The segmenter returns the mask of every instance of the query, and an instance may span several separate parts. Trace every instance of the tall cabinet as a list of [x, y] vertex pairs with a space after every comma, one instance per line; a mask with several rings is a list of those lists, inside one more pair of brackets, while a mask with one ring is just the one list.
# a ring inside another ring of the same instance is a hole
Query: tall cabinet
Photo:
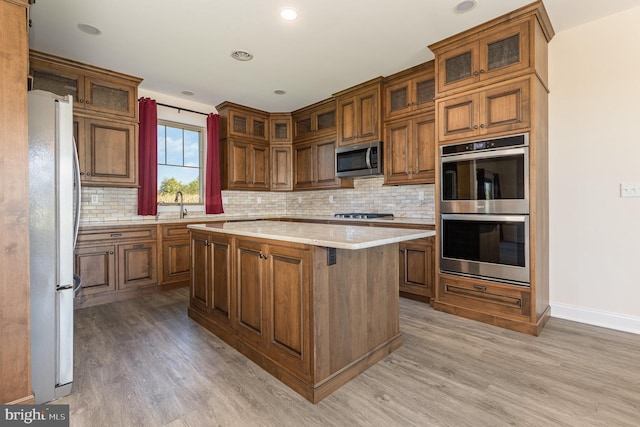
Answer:
[[[431, 305], [436, 309], [537, 336], [549, 318], [548, 201], [548, 95], [547, 45], [555, 34], [541, 0], [464, 32], [429, 46], [435, 55], [436, 73], [436, 118], [439, 145], [468, 141], [525, 132], [529, 132], [529, 198], [530, 282], [529, 287], [440, 273], [437, 278], [436, 295]], [[439, 187], [439, 173], [436, 169], [436, 200], [440, 200]], [[437, 236], [442, 235], [437, 221]], [[436, 247], [438, 262], [440, 248]], [[436, 219], [441, 214], [436, 208]]]
[[0, 261], [1, 282], [0, 290], [0, 403], [31, 404], [34, 400], [31, 390], [29, 282], [29, 198], [24, 196], [28, 193], [28, 135], [27, 86], [28, 30], [27, 21], [28, 5], [26, 0], [0, 0], [0, 69], [2, 73], [0, 80], [0, 166], [0, 180], [3, 184], [0, 206], [0, 219], [2, 230], [0, 241], [3, 251]]

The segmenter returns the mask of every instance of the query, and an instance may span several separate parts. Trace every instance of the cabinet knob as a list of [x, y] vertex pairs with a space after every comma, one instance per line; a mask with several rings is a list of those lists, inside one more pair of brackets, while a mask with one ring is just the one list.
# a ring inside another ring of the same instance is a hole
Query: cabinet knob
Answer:
[[78, 99], [77, 102], [82, 103], [85, 101], [82, 99]]
[[83, 176], [86, 174], [84, 172], [80, 172], [80, 175]]
[[484, 69], [480, 69], [480, 74], [485, 73], [485, 70]]
[[478, 125], [474, 125], [473, 129], [474, 127], [474, 129], [478, 129]]
[[480, 75], [479, 74], [479, 72], [478, 71], [474, 71], [473, 75], [476, 76]]
[[87, 177], [90, 177], [91, 175], [90, 171], [89, 173], [88, 171], [86, 174]]
[[112, 255], [115, 253], [112, 251], [107, 252], [111, 255]]
[[485, 126], [486, 125], [482, 124], [481, 123], [480, 128], [484, 128]]
[[92, 102], [89, 100], [85, 100], [85, 102], [84, 100], [85, 104], [89, 104]]
[[402, 248], [404, 249], [400, 249], [401, 254], [402, 253], [405, 253], [406, 251], [406, 249]]

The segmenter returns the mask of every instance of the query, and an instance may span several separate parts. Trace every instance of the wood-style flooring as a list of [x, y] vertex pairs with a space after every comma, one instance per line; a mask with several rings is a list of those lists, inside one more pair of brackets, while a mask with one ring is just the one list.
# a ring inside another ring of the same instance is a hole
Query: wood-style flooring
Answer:
[[552, 318], [538, 338], [434, 311], [426, 304], [400, 298], [402, 347], [316, 405], [307, 401], [187, 317], [188, 294], [185, 288], [75, 311], [75, 380], [72, 394], [54, 403], [70, 405], [71, 426], [407, 426], [640, 426], [640, 336]]

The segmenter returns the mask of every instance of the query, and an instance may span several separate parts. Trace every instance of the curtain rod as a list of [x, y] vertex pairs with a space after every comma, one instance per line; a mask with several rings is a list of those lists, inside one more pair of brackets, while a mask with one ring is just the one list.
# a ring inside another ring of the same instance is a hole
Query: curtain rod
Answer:
[[[156, 102], [157, 105], [166, 107], [176, 109], [179, 111], [177, 112], [184, 111], [202, 115], [209, 116], [209, 114], [193, 110], [175, 106], [162, 103]], [[145, 98], [139, 98], [138, 101], [140, 101], [144, 99]]]

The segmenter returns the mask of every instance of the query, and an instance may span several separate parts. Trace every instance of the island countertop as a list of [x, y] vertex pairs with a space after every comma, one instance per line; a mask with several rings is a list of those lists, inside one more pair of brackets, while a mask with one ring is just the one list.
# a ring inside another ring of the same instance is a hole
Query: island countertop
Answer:
[[189, 224], [188, 229], [210, 232], [293, 242], [318, 246], [354, 250], [363, 249], [427, 237], [435, 235], [435, 231], [414, 229], [324, 224], [293, 222], [271, 221], [245, 221], [221, 223]]

